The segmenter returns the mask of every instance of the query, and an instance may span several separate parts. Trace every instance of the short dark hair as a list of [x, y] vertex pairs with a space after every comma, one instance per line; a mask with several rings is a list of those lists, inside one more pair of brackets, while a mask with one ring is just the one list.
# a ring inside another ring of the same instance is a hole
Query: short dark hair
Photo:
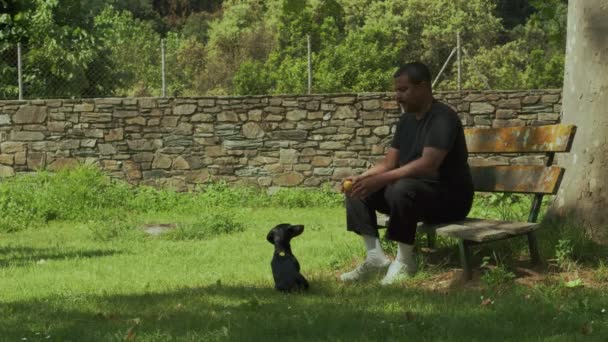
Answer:
[[407, 75], [410, 80], [413, 84], [419, 84], [424, 81], [425, 81], [431, 84], [431, 74], [429, 68], [424, 64], [420, 62], [412, 62], [400, 66], [393, 76], [396, 78], [400, 77], [403, 75]]

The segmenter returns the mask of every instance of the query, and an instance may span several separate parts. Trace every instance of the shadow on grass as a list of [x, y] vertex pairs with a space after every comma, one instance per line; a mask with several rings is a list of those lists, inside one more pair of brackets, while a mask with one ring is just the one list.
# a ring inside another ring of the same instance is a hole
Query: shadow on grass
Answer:
[[[181, 289], [170, 292], [104, 296], [86, 296], [77, 300], [65, 297], [57, 297], [5, 304], [1, 306], [0, 334], [11, 340], [49, 335], [51, 340], [91, 341], [124, 340], [129, 330], [141, 341], [189, 340], [226, 340], [243, 341], [292, 340], [373, 341], [402, 340], [412, 338], [419, 340], [533, 340], [582, 336], [579, 330], [585, 322], [600, 318], [584, 310], [598, 312], [602, 299], [606, 304], [606, 296], [593, 292], [587, 293], [595, 300], [593, 309], [573, 307], [565, 313], [560, 313], [554, 302], [541, 296], [526, 297], [516, 289], [504, 294], [491, 305], [480, 305], [479, 293], [469, 291], [447, 294], [404, 287], [380, 288], [368, 285], [342, 286], [328, 280], [315, 280], [311, 292], [286, 296], [267, 287], [219, 285]], [[595, 324], [595, 332], [600, 335], [608, 332], [607, 322]], [[568, 297], [560, 299], [562, 304], [568, 302]]]
[[540, 250], [542, 254], [548, 257], [554, 258], [561, 253], [584, 266], [597, 267], [599, 262], [608, 260], [608, 245], [598, 243], [586, 233], [581, 225], [572, 219], [546, 218], [541, 222], [541, 226], [538, 231], [538, 237]]
[[114, 250], [104, 250], [100, 249], [88, 250], [79, 250], [67, 251], [64, 249], [46, 248], [16, 247], [8, 247], [0, 247], [0, 267], [17, 266], [24, 266], [31, 264], [53, 260], [60, 260], [82, 258], [93, 258], [109, 256], [121, 253]]

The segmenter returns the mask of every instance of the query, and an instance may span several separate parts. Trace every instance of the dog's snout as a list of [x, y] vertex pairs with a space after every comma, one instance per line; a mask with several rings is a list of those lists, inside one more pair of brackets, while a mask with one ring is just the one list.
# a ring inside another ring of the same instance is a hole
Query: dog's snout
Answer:
[[268, 233], [266, 238], [269, 243], [274, 244], [275, 242], [275, 235], [273, 230], [272, 230]]
[[302, 225], [293, 225], [292, 224], [291, 229], [293, 233], [293, 236], [298, 236], [298, 235], [302, 234], [303, 230], [304, 230], [304, 226]]

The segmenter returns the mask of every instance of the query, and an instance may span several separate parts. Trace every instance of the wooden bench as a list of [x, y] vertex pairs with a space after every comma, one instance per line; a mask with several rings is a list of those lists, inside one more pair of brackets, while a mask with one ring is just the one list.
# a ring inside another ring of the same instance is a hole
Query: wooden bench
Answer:
[[[544, 195], [556, 194], [565, 170], [553, 164], [555, 153], [570, 151], [576, 128], [571, 125], [547, 125], [540, 126], [497, 128], [473, 128], [465, 129], [468, 151], [472, 154], [544, 154], [546, 163], [542, 165], [520, 165], [471, 167], [475, 191], [481, 192], [521, 193], [534, 195], [527, 222], [516, 222], [492, 220], [480, 218], [467, 218], [462, 221], [431, 225], [420, 223], [418, 227], [419, 232], [427, 233], [429, 246], [433, 248], [437, 234], [458, 239], [461, 262], [466, 280], [472, 279], [470, 248], [479, 244], [526, 235], [533, 264], [538, 264], [540, 260], [535, 231], [540, 226], [537, 222]], [[387, 218], [385, 217], [378, 222], [385, 226]]]

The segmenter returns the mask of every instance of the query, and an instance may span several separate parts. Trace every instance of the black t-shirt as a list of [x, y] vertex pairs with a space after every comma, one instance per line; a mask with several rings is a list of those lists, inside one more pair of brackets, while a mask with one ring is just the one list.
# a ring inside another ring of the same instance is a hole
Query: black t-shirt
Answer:
[[414, 113], [403, 113], [399, 121], [391, 146], [399, 150], [399, 164], [402, 166], [421, 157], [424, 147], [434, 147], [440, 149], [447, 150], [448, 152], [439, 169], [439, 184], [452, 188], [464, 189], [472, 189], [472, 180], [468, 162], [468, 152], [462, 124], [456, 112], [447, 105], [434, 100], [430, 109], [421, 120], [417, 120]]

